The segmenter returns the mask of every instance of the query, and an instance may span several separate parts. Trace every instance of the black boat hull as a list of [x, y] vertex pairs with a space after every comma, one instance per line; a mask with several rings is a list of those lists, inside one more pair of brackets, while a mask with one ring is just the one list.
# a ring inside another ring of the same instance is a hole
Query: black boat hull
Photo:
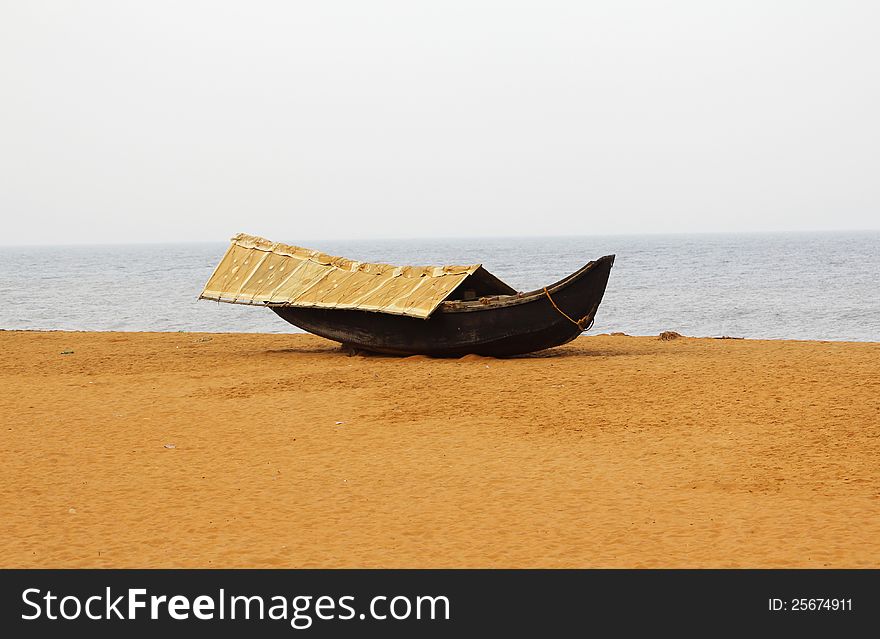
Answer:
[[533, 352], [564, 344], [575, 338], [590, 326], [604, 294], [614, 256], [606, 256], [588, 264], [570, 276], [544, 289], [518, 295], [500, 296], [471, 302], [457, 301], [445, 302], [427, 319], [357, 310], [343, 310], [286, 306], [270, 306], [280, 317], [306, 331], [362, 350], [401, 355], [460, 356], [468, 354], [491, 356], [510, 356]]

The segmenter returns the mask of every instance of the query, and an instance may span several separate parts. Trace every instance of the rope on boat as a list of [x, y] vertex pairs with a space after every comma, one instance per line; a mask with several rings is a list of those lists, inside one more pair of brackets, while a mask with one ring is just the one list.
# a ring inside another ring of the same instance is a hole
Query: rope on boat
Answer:
[[589, 314], [576, 321], [561, 309], [554, 301], [546, 287], [544, 286], [543, 291], [554, 308], [563, 316], [578, 327], [582, 332], [589, 329], [593, 323], [593, 318], [588, 323], [587, 321], [590, 316]]

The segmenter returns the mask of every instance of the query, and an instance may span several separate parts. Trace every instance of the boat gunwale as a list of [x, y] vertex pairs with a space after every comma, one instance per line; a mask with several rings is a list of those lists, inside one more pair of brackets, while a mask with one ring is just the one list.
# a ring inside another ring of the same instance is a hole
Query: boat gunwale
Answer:
[[476, 300], [468, 301], [454, 300], [441, 302], [435, 312], [452, 313], [483, 311], [533, 302], [545, 296], [547, 292], [554, 293], [566, 287], [587, 274], [594, 267], [602, 261], [609, 260], [613, 266], [614, 254], [601, 257], [591, 261], [571, 274], [545, 287], [526, 292], [509, 295], [502, 295], [480, 298]]

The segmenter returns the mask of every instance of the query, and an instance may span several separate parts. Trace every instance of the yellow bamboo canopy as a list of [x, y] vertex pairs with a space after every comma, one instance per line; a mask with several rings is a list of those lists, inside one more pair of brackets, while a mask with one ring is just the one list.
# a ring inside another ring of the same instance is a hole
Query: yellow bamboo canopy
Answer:
[[461, 266], [400, 266], [356, 261], [305, 248], [278, 243], [245, 234], [239, 234], [232, 238], [229, 247], [201, 293], [200, 298], [230, 303], [364, 310], [423, 318], [428, 318], [443, 301], [470, 276], [480, 270], [482, 280], [491, 282], [497, 294], [515, 292], [511, 288], [481, 268], [480, 264]]

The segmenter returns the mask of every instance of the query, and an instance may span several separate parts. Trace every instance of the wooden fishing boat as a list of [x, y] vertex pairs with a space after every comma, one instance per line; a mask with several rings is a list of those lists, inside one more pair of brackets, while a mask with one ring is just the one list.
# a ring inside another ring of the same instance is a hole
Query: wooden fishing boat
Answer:
[[569, 342], [591, 326], [603, 296], [615, 256], [600, 257], [565, 278], [542, 289], [520, 294], [479, 265], [435, 267], [402, 267], [353, 261], [241, 234], [236, 236], [199, 298], [226, 302], [267, 306], [290, 323], [306, 331], [360, 350], [402, 355], [461, 356], [467, 354], [510, 356], [542, 350]]

